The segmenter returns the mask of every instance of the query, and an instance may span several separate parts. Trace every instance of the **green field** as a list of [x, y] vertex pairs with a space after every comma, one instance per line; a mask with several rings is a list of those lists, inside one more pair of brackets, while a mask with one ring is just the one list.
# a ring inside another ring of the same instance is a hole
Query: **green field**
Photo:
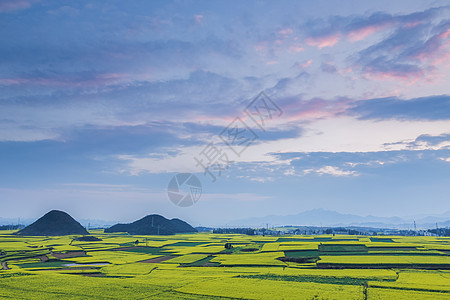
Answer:
[[[0, 299], [149, 299], [219, 299], [223, 298], [236, 299], [450, 299], [450, 238], [428, 237], [401, 237], [397, 236], [375, 237], [337, 235], [268, 237], [210, 233], [182, 234], [170, 236], [132, 236], [125, 234], [105, 234], [101, 231], [91, 231], [93, 235], [103, 240], [92, 242], [71, 242], [74, 236], [56, 237], [23, 237], [12, 235], [12, 232], [0, 231], [0, 259], [2, 266], [0, 273]], [[225, 249], [225, 243], [232, 243], [233, 249]]]

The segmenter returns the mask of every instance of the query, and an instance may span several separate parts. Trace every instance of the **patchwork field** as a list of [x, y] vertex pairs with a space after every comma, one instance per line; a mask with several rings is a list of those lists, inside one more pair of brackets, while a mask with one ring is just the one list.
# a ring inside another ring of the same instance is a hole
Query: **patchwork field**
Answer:
[[[101, 239], [101, 241], [74, 241], [75, 236], [53, 237], [18, 237], [7, 231], [0, 231], [0, 299], [59, 299], [63, 298], [80, 299], [212, 299], [216, 298], [243, 299], [450, 299], [450, 238], [432, 237], [399, 237], [395, 236], [375, 237], [338, 235], [265, 237], [230, 234], [197, 233], [168, 236], [131, 236], [127, 234], [106, 234], [101, 231], [91, 231], [92, 235]], [[227, 243], [233, 245], [231, 249], [224, 248]]]

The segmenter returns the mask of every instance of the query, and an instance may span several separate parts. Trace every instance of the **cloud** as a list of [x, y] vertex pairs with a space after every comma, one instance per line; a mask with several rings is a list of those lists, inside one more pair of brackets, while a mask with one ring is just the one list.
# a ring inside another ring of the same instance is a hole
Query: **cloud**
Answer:
[[435, 136], [448, 133], [450, 126], [450, 120], [423, 121], [413, 120], [364, 120], [346, 116], [341, 116], [330, 118], [322, 118], [306, 121], [301, 119], [297, 125], [302, 127], [302, 132], [301, 136], [294, 138], [281, 139], [276, 141], [267, 141], [258, 145], [258, 151], [269, 153], [302, 152], [365, 152], [408, 149], [407, 145], [401, 144], [386, 146], [390, 143], [394, 143], [407, 140], [411, 141], [416, 139], [420, 135], [426, 134]]
[[362, 27], [348, 32], [347, 40], [348, 38], [348, 40], [353, 42], [363, 40], [370, 35], [375, 33], [381, 29], [382, 29], [386, 26], [365, 26], [367, 27]]
[[[108, 126], [113, 127], [145, 125], [155, 122], [193, 123], [226, 126], [236, 115], [243, 114], [242, 110], [250, 99], [256, 95], [252, 86], [237, 80], [210, 72], [198, 71], [190, 73], [187, 77], [163, 82], [135, 82], [124, 85], [120, 84], [114, 84], [101, 88], [78, 88], [77, 82], [63, 81], [63, 83], [77, 88], [72, 89], [67, 88], [59, 92], [49, 93], [47, 87], [40, 91], [42, 96], [27, 89], [23, 90], [27, 95], [9, 97], [4, 94], [0, 107], [0, 140], [17, 140], [29, 141], [43, 139], [57, 139], [62, 137], [70, 130], [76, 130], [91, 126], [103, 127]], [[92, 80], [87, 77], [82, 83]], [[113, 75], [112, 81], [116, 80]], [[108, 75], [106, 81], [110, 80]]]
[[306, 175], [311, 173], [315, 173], [319, 175], [328, 175], [340, 177], [343, 176], [358, 176], [359, 174], [355, 171], [343, 170], [337, 167], [333, 166], [327, 166], [317, 169], [307, 169], [302, 172]]
[[198, 15], [194, 15], [194, 19], [195, 23], [199, 25], [203, 25], [203, 20], [204, 16], [199, 14]]
[[32, 5], [30, 1], [22, 0], [2, 0], [0, 3], [0, 13], [16, 11], [17, 10], [21, 10], [29, 8]]
[[291, 95], [298, 95], [306, 86], [312, 82], [312, 75], [307, 72], [303, 71], [296, 75], [291, 77], [285, 77], [278, 79], [275, 85], [267, 90], [268, 93], [274, 95], [279, 98], [284, 96]]
[[61, 184], [64, 186], [79, 187], [86, 188], [97, 188], [116, 189], [128, 189], [133, 187], [130, 185], [110, 184], [89, 183], [67, 183], [65, 184]]
[[[77, 83], [82, 88], [85, 80], [89, 87], [93, 83], [88, 78], [102, 75], [127, 74], [120, 78], [114, 77], [115, 81], [127, 84], [134, 81], [171, 79], [178, 78], [197, 70], [218, 67], [224, 63], [229, 64], [241, 59], [243, 54], [240, 44], [225, 37], [218, 37], [212, 34], [206, 36], [194, 37], [190, 31], [185, 36], [152, 34], [150, 39], [129, 35], [130, 26], [148, 27], [148, 19], [136, 20], [136, 16], [123, 12], [116, 14], [111, 12], [103, 14], [101, 25], [95, 15], [81, 6], [77, 26], [73, 28], [67, 24], [67, 17], [63, 15], [42, 15], [37, 9], [31, 10], [26, 23], [16, 19], [11, 19], [5, 31], [0, 34], [0, 38], [9, 42], [0, 45], [0, 61], [7, 71], [0, 73], [0, 78], [4, 79], [4, 83], [62, 85], [62, 87]], [[32, 37], [27, 30], [32, 27], [40, 28]], [[103, 86], [102, 78], [97, 78], [99, 86]], [[68, 10], [64, 6], [57, 10]], [[91, 30], [101, 26], [102, 30]], [[183, 26], [180, 31], [189, 30]], [[134, 21], [140, 25], [132, 24]]]
[[410, 120], [450, 120], [450, 95], [442, 95], [440, 96], [431, 96], [404, 100], [394, 97], [356, 101], [353, 105], [347, 112], [347, 114], [358, 116], [359, 119], [365, 119], [363, 120], [374, 119], [378, 120], [387, 119]]
[[291, 28], [285, 28], [283, 29], [282, 29], [278, 32], [282, 35], [287, 36], [292, 34], [293, 33], [293, 29]]
[[[153, 174], [187, 172], [204, 174], [206, 175], [204, 167], [207, 167], [206, 159], [201, 154], [207, 146], [206, 142], [204, 145], [185, 147], [171, 147], [152, 152], [146, 155], [118, 155], [114, 157], [123, 163], [123, 167], [118, 171], [121, 173], [127, 173], [132, 175], [136, 175], [148, 173]], [[246, 148], [239, 157], [216, 137], [213, 137], [210, 142], [219, 149], [220, 153], [226, 154], [229, 168], [237, 164], [243, 165], [248, 164], [254, 164], [255, 166], [272, 168], [278, 165], [286, 165], [290, 162], [285, 160], [280, 161], [269, 151], [261, 146], [268, 142], [263, 141], [259, 141]], [[201, 161], [205, 160], [205, 166], [198, 163], [195, 158]], [[217, 170], [213, 170], [214, 174], [218, 175]], [[229, 172], [225, 169], [223, 173]]]
[[421, 43], [417, 45], [406, 53], [409, 57], [413, 59], [417, 59], [421, 61], [425, 61], [432, 58], [437, 58], [440, 56], [444, 55], [449, 51], [448, 47], [450, 44], [450, 21], [445, 21], [440, 24], [432, 29], [430, 36]]
[[333, 46], [340, 40], [341, 36], [340, 34], [332, 34], [324, 36], [310, 37], [306, 38], [305, 42], [309, 45], [318, 47], [320, 49], [327, 47], [331, 47]]
[[143, 157], [141, 155], [140, 157], [131, 155], [118, 155], [116, 158], [126, 163], [125, 168], [121, 169], [119, 173], [128, 173], [132, 175], [138, 175], [144, 173], [156, 174], [165, 173], [171, 173], [188, 172], [193, 173], [201, 171], [203, 170], [195, 165], [194, 156], [201, 152], [203, 148], [201, 147], [185, 147], [183, 150], [167, 149], [173, 153], [153, 153]]
[[251, 177], [250, 180], [253, 181], [263, 183], [270, 182], [274, 181], [274, 178], [270, 177]]
[[285, 121], [293, 121], [297, 122], [331, 118], [335, 117], [347, 110], [350, 100], [345, 98], [328, 99], [316, 98], [306, 100], [301, 96], [292, 97], [283, 97], [277, 100], [285, 112]]
[[[276, 139], [259, 140], [252, 144], [238, 157], [228, 148], [218, 140], [210, 139], [226, 153], [230, 162], [230, 168], [223, 172], [229, 174], [238, 170], [246, 178], [266, 178], [259, 174], [265, 174], [269, 177], [276, 178], [274, 174], [295, 175], [312, 173], [339, 176], [355, 176], [360, 173], [352, 168], [360, 166], [377, 167], [402, 161], [402, 156], [392, 158], [394, 151], [443, 150], [449, 149], [450, 144], [448, 134], [442, 134], [448, 124], [442, 121], [429, 122], [382, 121], [359, 120], [340, 117], [339, 119], [328, 119], [310, 123], [299, 130], [300, 134], [294, 137], [282, 136]], [[171, 147], [164, 149], [156, 149], [152, 154], [128, 155], [119, 155], [115, 157], [122, 164], [121, 172], [136, 175], [148, 173], [155, 173], [189, 172], [202, 174], [204, 169], [195, 162], [194, 157], [199, 157], [207, 144], [187, 147]]]
[[429, 9], [427, 11], [402, 15], [394, 15], [383, 12], [376, 12], [369, 15], [353, 15], [345, 17], [339, 16], [332, 16], [325, 20], [321, 19], [310, 20], [303, 25], [303, 28], [306, 32], [305, 42], [311, 46], [317, 46], [319, 49], [327, 47], [332, 47], [345, 37], [349, 41], [354, 42], [362, 40], [373, 34], [383, 31], [400, 27], [406, 28], [410, 28], [427, 21], [437, 14], [437, 9]]
[[418, 137], [415, 141], [416, 144], [421, 143], [425, 143], [426, 145], [433, 146], [437, 146], [443, 143], [444, 142], [450, 142], [450, 134], [444, 134], [435, 136], [429, 135], [425, 134], [427, 135], [422, 135]]
[[431, 76], [437, 66], [433, 61], [440, 57], [444, 56], [448, 51], [447, 46], [449, 41], [447, 32], [450, 28], [449, 20], [442, 17], [444, 12], [449, 11], [450, 7], [443, 7], [439, 10], [435, 8], [419, 13], [399, 16], [392, 19], [395, 25], [387, 36], [382, 38], [379, 42], [368, 47], [360, 51], [353, 59], [354, 60], [353, 67], [359, 70], [370, 78], [388, 80], [393, 78], [406, 80], [421, 79]]
[[289, 166], [278, 171], [270, 173], [270, 176], [276, 179], [285, 178], [289, 176], [321, 175], [342, 176], [363, 176], [369, 174], [378, 174], [384, 170], [388, 170], [397, 166], [407, 166], [413, 164], [417, 164], [430, 165], [435, 164], [439, 165], [441, 161], [447, 161], [443, 158], [447, 157], [450, 152], [449, 147], [437, 150], [430, 148], [428, 150], [412, 149], [395, 151], [357, 152], [312, 152], [306, 153], [302, 152], [280, 153], [275, 155], [281, 160], [290, 160]]
[[[449, 35], [450, 24], [447, 16], [450, 6], [429, 8], [423, 11], [401, 14], [392, 14], [384, 12], [377, 12], [365, 15], [333, 16], [326, 19], [319, 18], [306, 21], [300, 26], [304, 43], [320, 49], [335, 47], [340, 42], [343, 48], [354, 47], [355, 51], [349, 55], [348, 59], [353, 69], [360, 72], [369, 79], [377, 79], [384, 80], [399, 79], [408, 81], [426, 78], [432, 81], [435, 70], [440, 64], [435, 62], [447, 58], [448, 48], [450, 44]], [[364, 41], [356, 45], [342, 44], [346, 42], [354, 42]]]
[[432, 135], [427, 134], [423, 134], [413, 140], [407, 140], [394, 143], [390, 143], [384, 144], [388, 147], [393, 146], [397, 146], [401, 145], [405, 147], [405, 149], [412, 150], [439, 150], [450, 149], [450, 134]]

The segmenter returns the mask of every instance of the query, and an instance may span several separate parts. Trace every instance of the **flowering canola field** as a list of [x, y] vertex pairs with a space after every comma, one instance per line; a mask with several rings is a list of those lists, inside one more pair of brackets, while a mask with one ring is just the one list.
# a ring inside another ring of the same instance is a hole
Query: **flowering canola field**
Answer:
[[[262, 237], [233, 234], [215, 234], [209, 233], [181, 234], [170, 236], [131, 236], [127, 234], [107, 234], [97, 230], [90, 233], [102, 241], [74, 241], [75, 236], [51, 237], [28, 237], [16, 236], [10, 231], [0, 231], [0, 299], [210, 299], [431, 299], [450, 299], [450, 238], [440, 237], [406, 237], [392, 236], [374, 237], [339, 235]], [[233, 245], [231, 249], [224, 248], [227, 243]]]

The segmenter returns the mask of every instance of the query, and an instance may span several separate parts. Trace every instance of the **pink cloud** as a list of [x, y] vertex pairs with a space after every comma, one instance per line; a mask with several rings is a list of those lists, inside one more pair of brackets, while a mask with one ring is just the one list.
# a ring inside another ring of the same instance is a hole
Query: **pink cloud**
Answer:
[[350, 100], [345, 99], [332, 101], [332, 100], [327, 101], [322, 99], [314, 99], [307, 101], [296, 101], [290, 104], [284, 105], [283, 106], [284, 111], [287, 113], [287, 118], [291, 121], [298, 121], [300, 120], [305, 121], [318, 119], [331, 118], [347, 110], [349, 106]]
[[376, 32], [380, 28], [378, 28], [375, 26], [367, 26], [369, 27], [364, 27], [357, 30], [356, 30], [349, 32], [347, 37], [348, 39], [349, 40], [353, 42], [362, 40], [366, 38], [368, 36]]
[[[370, 25], [357, 29], [351, 31], [347, 33], [347, 39], [352, 42], [358, 41], [362, 40], [371, 35], [386, 29], [394, 25], [396, 23], [393, 21], [388, 21], [386, 22], [374, 25]], [[412, 23], [408, 23], [403, 25], [403, 27], [407, 27], [408, 26], [413, 27], [421, 23], [422, 22], [414, 22], [414, 24]]]
[[310, 60], [306, 61], [300, 65], [301, 67], [305, 68], [310, 66], [312, 62], [311, 58]]
[[278, 32], [282, 35], [289, 35], [293, 33], [293, 30], [290, 28], [286, 28], [281, 30]]
[[429, 39], [426, 45], [423, 50], [413, 56], [414, 59], [417, 59], [431, 66], [438, 66], [441, 61], [446, 61], [448, 56], [450, 45], [450, 28], [436, 35]]
[[[404, 65], [393, 66], [385, 61], [382, 65], [378, 64], [374, 67], [368, 66], [363, 67], [364, 78], [371, 80], [394, 81], [399, 81], [406, 86], [410, 86], [419, 82], [435, 82], [446, 75], [450, 58], [450, 29], [445, 29], [431, 37], [419, 48], [414, 52], [406, 57], [409, 61]], [[389, 50], [394, 53], [403, 50], [400, 45]]]
[[431, 65], [432, 64], [435, 66], [441, 65], [445, 63], [449, 63], [447, 62], [450, 61], [450, 51], [447, 52], [442, 54], [443, 55], [437, 56], [431, 61]]
[[352, 74], [353, 72], [353, 68], [351, 67], [346, 67], [348, 68], [339, 69], [337, 70], [340, 75], [343, 76], [347, 75], [348, 74]]
[[411, 28], [416, 26], [422, 23], [422, 21], [413, 21], [415, 22], [411, 22], [403, 24], [402, 27], [407, 28]]
[[439, 36], [441, 39], [445, 39], [449, 37], [450, 35], [450, 29], [447, 29], [447, 30], [439, 34]]
[[31, 5], [32, 4], [28, 1], [22, 0], [9, 0], [11, 1], [6, 0], [2, 0], [1, 2], [0, 0], [0, 13], [4, 12], [8, 12], [18, 10], [29, 8]]
[[293, 66], [293, 68], [302, 69], [309, 67], [312, 63], [312, 60], [311, 59], [306, 61], [300, 62], [296, 62]]
[[391, 81], [401, 81], [405, 83], [407, 85], [411, 85], [422, 79], [425, 79], [425, 75], [423, 71], [409, 72], [396, 72], [392, 71], [380, 72], [382, 71], [371, 72], [370, 70], [366, 70], [365, 77], [368, 79], [372, 80]]
[[203, 25], [203, 17], [205, 16], [201, 15], [194, 15], [194, 19], [196, 24]]
[[329, 36], [317, 37], [310, 37], [306, 39], [306, 43], [311, 46], [315, 46], [321, 49], [325, 47], [331, 47], [335, 45], [339, 41], [341, 37], [341, 33], [336, 33], [338, 34], [327, 35]]
[[288, 118], [292, 121], [293, 120], [297, 121], [304, 120], [302, 121], [308, 120], [321, 119], [333, 117], [337, 113], [319, 109], [308, 109], [310, 110], [305, 110], [292, 115]]

